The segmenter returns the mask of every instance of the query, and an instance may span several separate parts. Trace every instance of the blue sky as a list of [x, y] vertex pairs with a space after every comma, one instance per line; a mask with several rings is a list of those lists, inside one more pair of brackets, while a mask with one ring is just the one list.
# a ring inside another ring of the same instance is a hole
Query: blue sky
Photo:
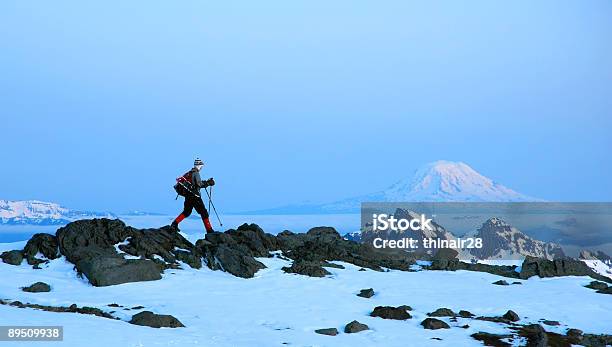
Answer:
[[612, 124], [612, 1], [472, 1], [467, 3], [452, 1], [260, 1], [178, 1], [33, 2], [8, 0], [0, 2], [0, 137], [2, 141], [2, 164], [0, 172], [0, 198], [54, 200], [74, 208], [122, 211], [134, 209], [169, 212], [180, 209], [172, 190], [174, 178], [190, 167], [197, 154], [208, 163], [203, 176], [216, 178], [217, 207], [225, 211], [250, 210], [306, 201], [329, 201], [379, 190], [408, 175], [424, 163], [440, 159], [464, 161], [485, 175], [527, 195], [559, 201], [610, 201], [612, 194], [610, 149]]

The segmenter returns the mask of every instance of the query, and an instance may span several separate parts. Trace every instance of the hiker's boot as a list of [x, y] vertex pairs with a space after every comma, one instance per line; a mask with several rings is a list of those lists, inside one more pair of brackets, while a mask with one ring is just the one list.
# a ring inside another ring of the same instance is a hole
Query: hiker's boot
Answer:
[[203, 222], [207, 233], [211, 233], [214, 232], [214, 231], [209, 220], [209, 218], [203, 218]]
[[186, 217], [182, 212], [180, 215], [175, 218], [175, 219], [171, 224], [171, 228], [175, 229], [177, 232], [181, 230], [178, 228], [178, 224], [186, 218]]

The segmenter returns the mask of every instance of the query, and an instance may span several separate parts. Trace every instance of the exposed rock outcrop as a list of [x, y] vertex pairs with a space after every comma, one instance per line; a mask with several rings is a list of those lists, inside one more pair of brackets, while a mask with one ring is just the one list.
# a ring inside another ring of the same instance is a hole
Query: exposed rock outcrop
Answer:
[[552, 260], [541, 259], [539, 258], [527, 257], [523, 262], [521, 269], [520, 276], [521, 279], [526, 279], [533, 276], [546, 277], [571, 276], [588, 276], [601, 281], [612, 283], [612, 279], [601, 275], [595, 272], [591, 269], [583, 262], [579, 260], [568, 258]]
[[427, 318], [420, 323], [423, 327], [425, 329], [437, 330], [438, 329], [449, 329], [450, 327], [447, 323], [441, 320], [434, 318]]
[[22, 288], [22, 291], [27, 292], [35, 293], [44, 292], [49, 292], [51, 291], [51, 287], [47, 283], [41, 282], [37, 282], [29, 286], [25, 287]]
[[403, 320], [412, 318], [410, 314], [407, 311], [407, 307], [403, 306], [398, 307], [386, 306], [377, 306], [370, 314], [370, 316], [375, 317], [379, 317], [384, 319]]
[[85, 276], [95, 286], [105, 286], [129, 282], [158, 280], [165, 269], [177, 269], [185, 264], [198, 270], [204, 264], [214, 270], [222, 270], [239, 277], [250, 278], [259, 270], [265, 267], [256, 257], [269, 257], [272, 251], [282, 251], [285, 256], [294, 261], [285, 271], [320, 277], [330, 273], [322, 267], [344, 268], [329, 261], [345, 261], [359, 266], [381, 271], [386, 268], [406, 270], [415, 262], [413, 257], [401, 251], [378, 250], [371, 246], [345, 240], [332, 228], [326, 227], [313, 228], [304, 234], [296, 234], [286, 231], [276, 236], [265, 233], [257, 224], [244, 224], [234, 230], [210, 233], [194, 245], [169, 226], [151, 229], [138, 229], [127, 226], [121, 221], [101, 218], [73, 222], [57, 230], [56, 235], [44, 234], [35, 234], [23, 250], [18, 250], [2, 253], [2, 260], [6, 263], [19, 265], [25, 257], [29, 264], [36, 266], [62, 255], [75, 265], [76, 270]]
[[17, 266], [21, 264], [23, 260], [23, 252], [19, 250], [11, 250], [13, 251], [9, 251], [3, 252], [0, 256], [0, 257], [4, 263]]
[[338, 335], [338, 330], [335, 328], [324, 328], [322, 329], [317, 329], [316, 328], [315, 333], [330, 336], [334, 336]]
[[362, 331], [369, 330], [369, 329], [368, 325], [359, 322], [355, 320], [346, 325], [344, 331], [346, 333], [357, 333]]
[[136, 325], [147, 326], [155, 328], [160, 328], [164, 327], [173, 328], [184, 327], [184, 325], [176, 318], [170, 315], [164, 315], [156, 314], [152, 312], [148, 311], [143, 311], [133, 316], [129, 323]]
[[375, 295], [373, 288], [367, 288], [369, 289], [364, 289], [360, 290], [360, 291], [357, 295], [357, 296], [365, 298], [370, 298]]
[[324, 277], [327, 275], [331, 275], [331, 273], [323, 268], [320, 262], [309, 261], [303, 260], [297, 260], [289, 267], [283, 267], [282, 269], [284, 272], [304, 275], [312, 277]]

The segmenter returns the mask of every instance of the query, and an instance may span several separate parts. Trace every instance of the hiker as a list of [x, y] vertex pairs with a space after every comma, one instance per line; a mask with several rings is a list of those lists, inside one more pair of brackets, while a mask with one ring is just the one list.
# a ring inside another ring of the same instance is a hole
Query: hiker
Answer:
[[200, 189], [215, 185], [214, 179], [210, 178], [205, 181], [201, 181], [200, 172], [204, 165], [204, 163], [197, 157], [194, 162], [194, 167], [182, 176], [177, 179], [177, 183], [174, 187], [178, 194], [184, 197], [184, 208], [181, 214], [178, 215], [170, 226], [178, 231], [178, 227], [179, 223], [189, 216], [194, 208], [200, 215], [203, 221], [207, 234], [214, 231], [209, 220], [209, 214], [200, 195]]

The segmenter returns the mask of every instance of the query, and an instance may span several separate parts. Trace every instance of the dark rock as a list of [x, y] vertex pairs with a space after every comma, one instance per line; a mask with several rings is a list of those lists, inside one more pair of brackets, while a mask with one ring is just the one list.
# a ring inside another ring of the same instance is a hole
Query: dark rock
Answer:
[[370, 297], [374, 296], [374, 292], [373, 288], [368, 288], [370, 289], [362, 289], [361, 288], [360, 293], [357, 294], [357, 296], [365, 298], [372, 298]]
[[19, 301], [15, 301], [8, 303], [0, 299], [0, 304], [4, 305], [8, 305], [21, 308], [31, 308], [51, 312], [64, 312], [86, 314], [90, 315], [94, 315], [100, 317], [112, 319], [118, 319], [110, 314], [103, 311], [97, 308], [88, 307], [84, 307], [80, 308], [75, 304], [70, 305], [69, 307], [59, 306], [52, 306], [35, 304], [25, 303], [25, 304]]
[[524, 283], [517, 281], [512, 282], [513, 285], [521, 285]]
[[185, 327], [179, 320], [174, 317], [170, 315], [163, 315], [155, 314], [149, 311], [143, 311], [133, 316], [129, 323], [137, 325], [146, 326], [157, 328], [166, 327], [172, 328]]
[[602, 294], [612, 294], [612, 286], [609, 287], [605, 289], [598, 290], [595, 292]]
[[402, 309], [407, 311], [411, 311], [413, 310], [411, 306], [407, 305], [402, 305], [397, 307], [400, 309]]
[[363, 324], [355, 320], [346, 325], [344, 331], [346, 333], [357, 333], [362, 331], [369, 330], [369, 327], [365, 324]]
[[272, 234], [267, 234], [256, 224], [244, 224], [239, 226], [237, 230], [230, 230], [225, 233], [229, 234], [238, 243], [246, 245], [252, 257], [269, 257], [270, 250], [275, 250], [280, 248], [277, 240]]
[[370, 314], [370, 316], [375, 317], [379, 317], [385, 319], [404, 320], [412, 318], [405, 308], [401, 307], [381, 306], [377, 306]]
[[519, 274], [515, 270], [517, 266], [504, 266], [475, 263], [469, 263], [463, 262], [458, 259], [445, 260], [443, 259], [433, 259], [431, 265], [426, 267], [427, 269], [432, 270], [454, 271], [461, 270], [480, 272], [483, 272], [510, 278], [519, 278]]
[[235, 276], [245, 278], [252, 278], [256, 272], [266, 267], [249, 254], [249, 250], [236, 244], [234, 240], [229, 235], [220, 233], [208, 233], [206, 236], [206, 241], [213, 241], [208, 243], [201, 239], [195, 244], [200, 248], [205, 257], [208, 267], [214, 270], [223, 270]]
[[31, 239], [27, 243], [23, 251], [25, 257], [30, 258], [34, 258], [39, 252], [48, 259], [57, 259], [61, 255], [59, 251], [57, 239], [54, 235], [43, 233], [38, 233], [33, 235]]
[[454, 317], [455, 315], [455, 313], [451, 310], [447, 308], [440, 308], [426, 315], [433, 317]]
[[135, 306], [130, 309], [134, 310], [139, 310], [144, 308], [144, 306], [143, 306], [137, 305], [139, 306]]
[[510, 284], [507, 281], [503, 280], [499, 280], [497, 281], [492, 283], [492, 284], [497, 285], [507, 286]]
[[466, 324], [462, 326], [461, 327], [461, 328], [466, 329], [468, 329], [470, 326]]
[[161, 279], [161, 267], [151, 260], [131, 259], [127, 260], [119, 256], [99, 256], [97, 257], [87, 258], [79, 261], [75, 264], [78, 270], [86, 276], [91, 284], [95, 286], [106, 286], [132, 282], [157, 280]]
[[473, 339], [483, 342], [485, 346], [502, 347], [509, 347], [513, 345], [501, 340], [504, 339], [512, 338], [512, 334], [494, 334], [483, 332], [479, 332], [471, 335]]
[[584, 286], [587, 288], [588, 288], [596, 290], [600, 290], [607, 289], [608, 287], [608, 285], [606, 283], [598, 281], [592, 281], [587, 285]]
[[520, 316], [519, 318], [518, 314], [511, 310], [509, 310], [501, 317], [509, 321], [514, 322], [518, 321], [520, 320]]
[[546, 332], [541, 325], [537, 324], [529, 324], [531, 325], [526, 325], [522, 327], [519, 331], [519, 335], [525, 337], [527, 340], [527, 346], [532, 347], [548, 347], [548, 337]]
[[338, 330], [335, 328], [322, 328], [324, 329], [319, 329], [315, 330], [315, 333], [325, 335], [331, 336], [335, 336], [338, 334]]
[[[180, 268], [179, 260], [195, 268], [200, 268], [202, 255], [197, 248], [172, 228], [168, 226], [155, 229], [137, 229], [127, 226], [120, 220], [104, 219], [81, 220], [70, 223], [57, 231], [56, 237], [59, 250], [70, 262], [74, 263], [79, 272], [85, 274], [93, 285], [100, 286], [139, 281], [146, 281], [160, 279], [162, 271], [167, 268]], [[125, 259], [123, 253], [140, 258], [141, 259]], [[119, 252], [114, 248], [118, 243]], [[35, 244], [40, 245], [45, 243], [38, 242]]]
[[51, 291], [51, 287], [46, 283], [42, 282], [37, 282], [27, 287], [24, 287], [21, 289], [25, 292], [30, 292], [34, 293], [43, 292], [49, 292]]
[[581, 337], [583, 335], [583, 331], [578, 329], [568, 329], [566, 333], [567, 336], [574, 337]]
[[23, 255], [22, 251], [17, 250], [13, 250], [11, 251], [3, 252], [0, 256], [3, 262], [12, 265], [19, 265], [22, 263], [23, 259]]
[[302, 260], [319, 262], [326, 261], [342, 261], [356, 265], [365, 268], [369, 268], [377, 271], [381, 271], [385, 268], [404, 270], [409, 270], [411, 265], [415, 263], [414, 257], [406, 252], [399, 250], [377, 249], [368, 243], [359, 243], [343, 239], [333, 228], [325, 227], [318, 227], [310, 230], [305, 234], [295, 234], [284, 232], [277, 236], [278, 243], [285, 255], [294, 260]]
[[450, 327], [447, 323], [441, 320], [434, 318], [427, 318], [420, 323], [424, 328], [425, 329], [437, 330], [438, 329], [449, 329]]
[[292, 267], [283, 267], [282, 270], [288, 273], [292, 273], [304, 275], [312, 277], [324, 277], [331, 274], [321, 266], [319, 262], [301, 260], [297, 260], [293, 262]]
[[363, 272], [361, 271], [366, 271], [366, 269], [362, 268], [361, 268], [357, 271]]
[[458, 313], [459, 316], [463, 318], [471, 318], [475, 316], [475, 315], [468, 311], [464, 310], [460, 310]]
[[601, 335], [591, 334], [584, 334], [580, 340], [580, 344], [586, 346], [598, 347], [611, 346], [612, 344], [612, 335], [600, 334]]
[[601, 281], [612, 283], [612, 279], [606, 277], [596, 273], [583, 262], [579, 260], [568, 258], [552, 260], [530, 257], [529, 256], [524, 259], [521, 269], [520, 276], [521, 279], [526, 279], [536, 275], [542, 278], [548, 277], [569, 276], [588, 276]]
[[321, 265], [322, 267], [326, 267], [340, 269], [344, 269], [346, 268], [342, 265], [337, 264], [325, 261], [323, 261]]
[[547, 320], [542, 320], [542, 324], [544, 324], [550, 326], [559, 326], [560, 324], [561, 323], [557, 321]]
[[123, 307], [120, 305], [115, 303], [111, 303], [111, 304], [106, 305], [109, 307]]

